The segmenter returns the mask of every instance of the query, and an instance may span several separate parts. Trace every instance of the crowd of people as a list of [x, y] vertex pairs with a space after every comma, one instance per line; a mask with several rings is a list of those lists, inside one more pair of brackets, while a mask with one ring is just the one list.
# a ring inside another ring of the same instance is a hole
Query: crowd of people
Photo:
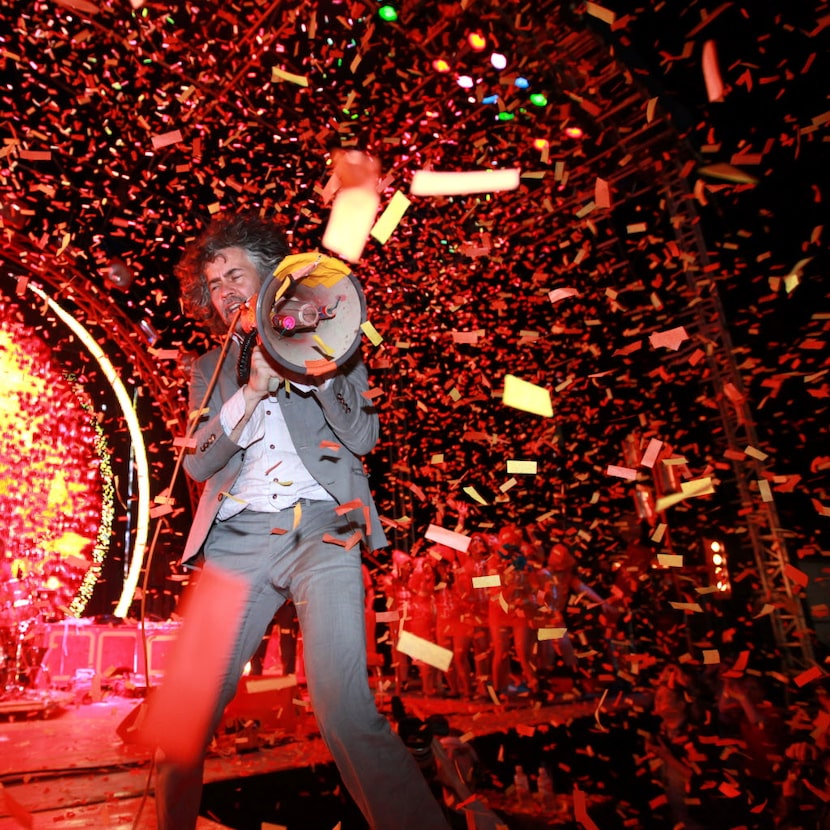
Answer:
[[[499, 700], [507, 696], [535, 696], [545, 692], [554, 676], [559, 690], [585, 693], [592, 685], [592, 673], [587, 666], [581, 666], [569, 627], [574, 627], [581, 639], [588, 627], [602, 638], [619, 616], [619, 604], [601, 596], [579, 574], [577, 558], [563, 541], [553, 541], [537, 528], [510, 523], [492, 532], [470, 534], [466, 551], [426, 541], [408, 551], [392, 549], [388, 568], [373, 572], [363, 565], [366, 595], [367, 647], [371, 665], [384, 664], [396, 692], [476, 700]], [[403, 632], [452, 652], [449, 669], [443, 670], [397, 646]], [[279, 651], [288, 650], [294, 667], [292, 636], [297, 637], [296, 626], [287, 633], [283, 625]], [[261, 655], [253, 669], [262, 666]]]
[[644, 731], [646, 756], [660, 796], [654, 804], [663, 820], [690, 830], [712, 827], [713, 816], [717, 816], [718, 826], [802, 830], [830, 827], [830, 699], [821, 681], [795, 693], [780, 683], [771, 683], [766, 675], [729, 658], [711, 666], [682, 665], [676, 662], [666, 662], [653, 683], [652, 725]]
[[[614, 646], [625, 639], [621, 621], [628, 615], [640, 568], [625, 566], [638, 559], [637, 542], [620, 552], [618, 574], [595, 591], [582, 575], [574, 545], [565, 544], [563, 533], [543, 532], [538, 526], [510, 523], [489, 532], [472, 532], [466, 550], [424, 540], [409, 551], [391, 550], [388, 566], [372, 572], [364, 565], [368, 651], [375, 663], [385, 653], [386, 684], [396, 694], [502, 702], [512, 699], [555, 700], [552, 690], [563, 691], [566, 699], [601, 691], [597, 665], [620, 668], [626, 663]], [[830, 696], [819, 682], [794, 699], [789, 691], [731, 653], [710, 665], [678, 657], [687, 645], [667, 628], [654, 638], [664, 656], [649, 663], [634, 685], [645, 704], [629, 715], [636, 720], [640, 752], [634, 757], [636, 776], [648, 779], [650, 826], [682, 826], [688, 830], [712, 827], [713, 810], [723, 827], [784, 828], [830, 828]], [[396, 648], [404, 632], [449, 650], [453, 656], [447, 671]]]

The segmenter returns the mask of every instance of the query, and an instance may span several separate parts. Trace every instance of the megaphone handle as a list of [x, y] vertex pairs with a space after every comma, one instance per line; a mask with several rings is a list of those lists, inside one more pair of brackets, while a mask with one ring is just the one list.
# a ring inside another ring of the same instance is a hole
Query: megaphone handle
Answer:
[[239, 358], [237, 364], [237, 378], [240, 385], [241, 386], [247, 383], [250, 377], [251, 363], [251, 354], [257, 339], [258, 334], [255, 328], [246, 335], [241, 344]]

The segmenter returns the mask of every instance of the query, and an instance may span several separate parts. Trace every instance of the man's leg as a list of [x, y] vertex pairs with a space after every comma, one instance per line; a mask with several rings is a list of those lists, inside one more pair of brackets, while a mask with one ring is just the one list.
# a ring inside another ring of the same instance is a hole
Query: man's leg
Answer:
[[[307, 677], [312, 706], [323, 736], [336, 762], [344, 783], [374, 830], [449, 830], [445, 818], [414, 758], [378, 711], [367, 680], [363, 586], [358, 547], [348, 551], [334, 543], [311, 542], [304, 546], [294, 565], [290, 588], [298, 611], [305, 647]], [[322, 509], [304, 510], [303, 528], [320, 539], [325, 531], [332, 533], [332, 507], [327, 505]], [[351, 532], [347, 527], [336, 534], [342, 539], [348, 538]]]
[[[161, 753], [157, 754], [155, 797], [158, 830], [191, 830], [196, 826], [201, 802], [204, 754], [219, 723], [225, 708], [235, 694], [245, 666], [260, 643], [265, 632], [283, 598], [267, 580], [267, 552], [260, 552], [255, 555], [239, 554], [240, 537], [229, 526], [219, 525], [211, 533], [209, 562], [207, 567], [216, 567], [244, 577], [250, 584], [240, 623], [240, 630], [226, 665], [212, 719], [204, 739], [204, 752], [190, 764], [173, 763], [165, 759]], [[223, 609], [216, 606], [215, 613], [221, 616]], [[209, 650], [211, 644], [205, 642], [204, 647]], [[184, 627], [188, 624], [185, 616]]]

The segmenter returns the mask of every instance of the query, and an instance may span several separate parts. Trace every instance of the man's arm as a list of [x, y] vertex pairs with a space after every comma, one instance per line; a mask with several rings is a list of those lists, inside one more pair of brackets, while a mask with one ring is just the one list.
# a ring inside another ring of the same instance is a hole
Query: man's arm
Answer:
[[[221, 421], [221, 410], [223, 403], [217, 385], [206, 405], [207, 411], [200, 419], [200, 425], [193, 435], [193, 449], [184, 455], [183, 463], [184, 469], [191, 478], [197, 481], [204, 481], [225, 467], [233, 456], [243, 449], [225, 433]], [[211, 379], [208, 373], [211, 362], [200, 359], [194, 364], [191, 377], [189, 399], [191, 416], [195, 414], [198, 407], [204, 403], [204, 396]]]
[[319, 402], [327, 422], [344, 445], [356, 455], [366, 455], [375, 447], [379, 434], [379, 418], [370, 400], [363, 394], [369, 390], [368, 373], [361, 359], [351, 363], [335, 376], [313, 389], [313, 393]]

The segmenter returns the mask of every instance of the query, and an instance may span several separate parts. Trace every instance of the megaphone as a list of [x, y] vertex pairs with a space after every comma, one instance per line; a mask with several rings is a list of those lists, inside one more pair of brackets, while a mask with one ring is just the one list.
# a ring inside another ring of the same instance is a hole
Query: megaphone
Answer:
[[313, 252], [292, 255], [283, 259], [271, 277], [265, 282], [256, 296], [248, 301], [248, 313], [242, 317], [242, 327], [247, 334], [241, 351], [238, 372], [241, 382], [246, 382], [250, 367], [250, 349], [257, 335], [260, 343], [285, 378], [299, 382], [333, 374], [351, 358], [360, 346], [363, 323], [367, 320], [365, 298], [360, 284], [347, 264], [330, 256]]

